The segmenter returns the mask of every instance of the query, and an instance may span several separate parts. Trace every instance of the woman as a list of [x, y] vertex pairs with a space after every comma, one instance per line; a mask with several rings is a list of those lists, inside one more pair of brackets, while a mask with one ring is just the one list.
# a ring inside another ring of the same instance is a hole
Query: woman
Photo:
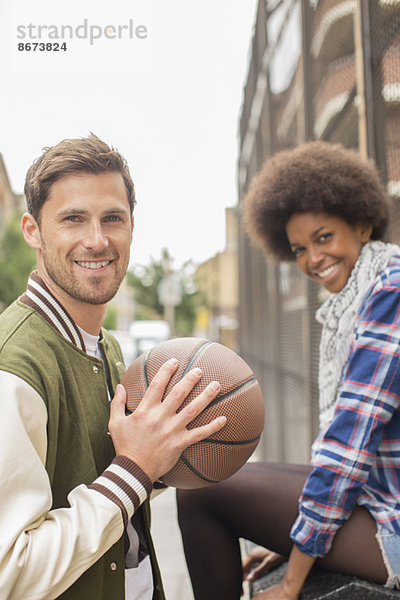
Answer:
[[[400, 326], [400, 247], [382, 242], [389, 216], [389, 203], [374, 166], [351, 150], [318, 141], [279, 153], [267, 161], [252, 183], [244, 202], [244, 219], [251, 237], [282, 260], [295, 260], [302, 272], [332, 293], [316, 314], [323, 326], [320, 349], [320, 402], [321, 432], [313, 446], [311, 466], [256, 463], [248, 464], [229, 480], [208, 488], [178, 492], [179, 517], [187, 561], [196, 600], [235, 600], [241, 596], [242, 577], [251, 578], [250, 569], [261, 560], [256, 576], [289, 558], [287, 572], [280, 583], [255, 596], [257, 600], [297, 600], [306, 577], [315, 562], [322, 568], [348, 573], [392, 587], [398, 587], [400, 578]], [[250, 539], [261, 546], [244, 561], [242, 574], [238, 537]]]

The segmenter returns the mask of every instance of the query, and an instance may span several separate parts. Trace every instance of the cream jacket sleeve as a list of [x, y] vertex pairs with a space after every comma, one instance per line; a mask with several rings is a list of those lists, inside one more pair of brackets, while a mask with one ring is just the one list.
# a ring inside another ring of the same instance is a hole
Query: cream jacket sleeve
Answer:
[[[149, 479], [133, 462], [121, 457], [115, 459], [104, 473], [90, 486], [81, 485], [71, 491], [68, 498], [71, 507], [51, 510], [52, 494], [45, 466], [47, 446], [46, 434], [47, 414], [45, 404], [37, 392], [23, 380], [12, 374], [0, 370], [0, 582], [1, 598], [9, 600], [52, 600], [63, 592], [121, 537], [126, 521], [149, 495], [152, 487]], [[124, 483], [124, 491], [114, 481], [120, 478]]]

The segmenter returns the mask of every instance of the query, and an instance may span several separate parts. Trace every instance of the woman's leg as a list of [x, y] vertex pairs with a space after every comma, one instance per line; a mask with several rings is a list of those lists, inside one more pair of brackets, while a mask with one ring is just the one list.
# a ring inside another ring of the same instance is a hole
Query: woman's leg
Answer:
[[350, 574], [384, 584], [387, 579], [388, 575], [376, 537], [377, 528], [375, 521], [366, 508], [357, 507], [349, 518], [336, 534], [330, 552], [322, 559], [318, 559], [317, 564], [322, 568], [333, 571]]
[[209, 600], [214, 597], [220, 600], [234, 600], [240, 598], [242, 586], [241, 559], [238, 539], [242, 537], [282, 554], [288, 555], [292, 544], [288, 534], [297, 515], [298, 500], [306, 478], [310, 471], [309, 467], [280, 464], [249, 463], [225, 482], [197, 490], [179, 490], [177, 495], [178, 503], [178, 513], [186, 559], [196, 600]]
[[[284, 555], [289, 555], [292, 544], [288, 534], [297, 516], [298, 500], [311, 467], [283, 464], [249, 463], [231, 478], [213, 486], [197, 490], [178, 490], [178, 513], [186, 558], [196, 600], [208, 600], [213, 597], [223, 600], [240, 599], [242, 582], [240, 549], [238, 539], [242, 537]], [[387, 576], [378, 545], [375, 539], [376, 528], [374, 520], [364, 508], [357, 508], [351, 517], [335, 536], [335, 541], [329, 554], [317, 562], [321, 567], [336, 571], [346, 572], [383, 583]]]

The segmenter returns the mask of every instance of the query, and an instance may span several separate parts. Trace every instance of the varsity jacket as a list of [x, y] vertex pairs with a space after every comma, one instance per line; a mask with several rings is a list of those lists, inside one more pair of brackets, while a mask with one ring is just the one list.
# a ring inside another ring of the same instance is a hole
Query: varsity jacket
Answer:
[[133, 515], [141, 520], [152, 562], [154, 585], [154, 600], [162, 600], [164, 596], [149, 530], [149, 497], [153, 486], [146, 474], [130, 459], [115, 456], [111, 439], [107, 434], [109, 403], [107, 388], [112, 396], [124, 370], [122, 355], [116, 340], [104, 330], [100, 343], [104, 362], [87, 354], [80, 331], [37, 274], [32, 273], [26, 293], [0, 315], [0, 583], [1, 597], [10, 600], [125, 600], [124, 577], [125, 565], [123, 533], [127, 522]]

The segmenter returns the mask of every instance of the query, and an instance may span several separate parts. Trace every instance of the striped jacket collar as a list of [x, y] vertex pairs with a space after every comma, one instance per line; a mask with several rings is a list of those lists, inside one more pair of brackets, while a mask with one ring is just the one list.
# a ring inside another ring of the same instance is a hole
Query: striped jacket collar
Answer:
[[67, 312], [50, 291], [36, 270], [34, 271], [29, 278], [26, 292], [20, 297], [20, 301], [25, 304], [34, 309], [66, 339], [74, 344], [83, 351], [86, 352], [85, 344], [81, 333], [78, 327]]

